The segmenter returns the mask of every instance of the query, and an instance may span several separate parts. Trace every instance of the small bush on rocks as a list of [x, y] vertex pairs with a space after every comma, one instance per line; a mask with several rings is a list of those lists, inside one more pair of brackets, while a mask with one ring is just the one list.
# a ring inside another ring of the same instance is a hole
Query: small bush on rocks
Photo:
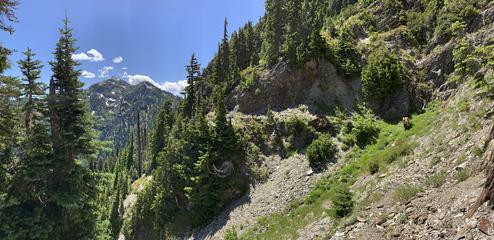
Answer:
[[417, 193], [422, 192], [423, 189], [419, 186], [417, 186], [409, 184], [405, 184], [396, 188], [393, 195], [394, 200], [399, 202], [404, 203], [408, 201], [416, 195]]
[[236, 240], [240, 239], [238, 238], [235, 226], [232, 227], [226, 230], [224, 237], [224, 240]]
[[372, 116], [368, 115], [360, 116], [360, 115], [355, 117], [352, 123], [348, 124], [345, 137], [344, 142], [349, 145], [353, 145], [355, 144], [361, 148], [363, 148], [368, 145], [374, 143], [380, 131], [375, 120]]
[[429, 177], [428, 177], [426, 181], [427, 185], [431, 186], [432, 187], [437, 188], [441, 186], [445, 183], [447, 175], [448, 174], [444, 171], [442, 171], [440, 172]]
[[352, 212], [354, 203], [352, 199], [352, 194], [349, 189], [348, 185], [344, 184], [338, 184], [340, 185], [336, 185], [334, 190], [335, 192], [332, 198], [332, 201], [333, 205], [331, 211], [331, 215], [335, 218], [342, 218], [346, 216]]
[[372, 174], [372, 175], [377, 173], [378, 172], [380, 167], [379, 166], [378, 162], [376, 161], [371, 161], [368, 166], [370, 174]]
[[323, 163], [334, 160], [334, 156], [336, 153], [336, 148], [330, 135], [325, 134], [320, 136], [310, 144], [306, 151], [306, 154], [311, 166], [316, 166]]
[[469, 178], [471, 174], [470, 170], [466, 169], [462, 169], [460, 170], [456, 173], [455, 177], [458, 182], [462, 182]]

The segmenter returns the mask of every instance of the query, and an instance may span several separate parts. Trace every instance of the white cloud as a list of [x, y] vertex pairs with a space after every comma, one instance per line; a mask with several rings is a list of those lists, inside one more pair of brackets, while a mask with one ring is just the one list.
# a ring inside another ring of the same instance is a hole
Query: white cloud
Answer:
[[120, 69], [125, 70], [129, 69], [127, 68], [129, 67], [123, 67]]
[[100, 78], [104, 78], [109, 76], [108, 73], [115, 68], [112, 66], [106, 66], [102, 68], [103, 69], [98, 70], [100, 74], [99, 76]]
[[[150, 77], [146, 75], [127, 75], [128, 81], [131, 84], [136, 85], [142, 82], [148, 82], [159, 88], [163, 90], [171, 93], [178, 96], [182, 94], [181, 93], [187, 85], [187, 81], [183, 80], [175, 82], [170, 82], [168, 81], [160, 84], [155, 81]], [[124, 75], [126, 74], [125, 72]]]
[[72, 55], [72, 59], [76, 61], [80, 61], [89, 60], [92, 58], [90, 57], [85, 53], [83, 51], [82, 53], [74, 54]]
[[119, 56], [114, 58], [113, 57], [113, 62], [118, 64], [119, 63], [123, 62], [124, 58], [123, 60], [123, 57]]
[[161, 89], [162, 89], [175, 95], [181, 95], [181, 94], [185, 88], [186, 87], [188, 86], [187, 81], [188, 80], [180, 80], [182, 81], [172, 82], [168, 82], [168, 81], [162, 84], [161, 85]]
[[88, 71], [83, 70], [81, 73], [81, 75], [82, 77], [92, 79], [90, 78], [94, 78], [97, 76], [93, 73]]
[[72, 55], [72, 59], [77, 61], [81, 61], [100, 62], [104, 60], [105, 60], [103, 56], [98, 50], [94, 49], [90, 49], [90, 50], [84, 53], [85, 52], [77, 53], [79, 54], [74, 54]]

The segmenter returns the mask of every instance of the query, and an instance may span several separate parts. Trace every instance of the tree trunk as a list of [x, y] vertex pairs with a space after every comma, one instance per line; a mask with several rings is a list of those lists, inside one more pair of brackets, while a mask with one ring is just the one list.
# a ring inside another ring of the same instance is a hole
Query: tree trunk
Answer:
[[494, 167], [491, 166], [494, 161], [494, 144], [490, 144], [492, 139], [494, 139], [494, 123], [490, 130], [485, 143], [484, 142], [483, 150], [487, 152], [487, 154], [483, 165], [490, 168], [488, 174], [488, 176], [486, 180], [482, 191], [475, 202], [470, 208], [465, 216], [467, 218], [471, 218], [475, 213], [478, 208], [484, 203], [488, 201], [492, 205], [494, 205]]

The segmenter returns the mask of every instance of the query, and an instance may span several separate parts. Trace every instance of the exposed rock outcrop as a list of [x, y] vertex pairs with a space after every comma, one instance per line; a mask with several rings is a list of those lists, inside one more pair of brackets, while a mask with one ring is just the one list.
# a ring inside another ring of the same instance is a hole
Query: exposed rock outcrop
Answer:
[[[352, 109], [355, 105], [357, 101], [360, 88], [360, 82], [358, 78], [347, 79], [337, 73], [335, 66], [326, 60], [310, 61], [302, 68], [297, 70], [293, 69], [286, 63], [280, 63], [269, 70], [264, 70], [260, 73], [260, 77], [254, 84], [249, 91], [245, 91], [238, 87], [228, 96], [227, 104], [230, 109], [235, 109], [244, 113], [263, 113], [270, 107], [275, 110], [284, 109], [297, 106], [300, 104], [306, 104], [316, 108], [331, 108], [338, 105], [346, 109]], [[313, 109], [317, 111], [322, 109]]]

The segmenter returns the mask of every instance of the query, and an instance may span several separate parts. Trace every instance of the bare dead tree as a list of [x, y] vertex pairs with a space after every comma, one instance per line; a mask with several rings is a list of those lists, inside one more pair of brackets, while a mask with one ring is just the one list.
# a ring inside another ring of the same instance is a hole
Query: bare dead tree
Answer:
[[234, 166], [232, 162], [230, 161], [224, 161], [219, 169], [213, 164], [213, 171], [210, 171], [210, 174], [212, 174], [216, 176], [221, 178], [225, 178], [229, 176], [233, 173], [234, 169]]

